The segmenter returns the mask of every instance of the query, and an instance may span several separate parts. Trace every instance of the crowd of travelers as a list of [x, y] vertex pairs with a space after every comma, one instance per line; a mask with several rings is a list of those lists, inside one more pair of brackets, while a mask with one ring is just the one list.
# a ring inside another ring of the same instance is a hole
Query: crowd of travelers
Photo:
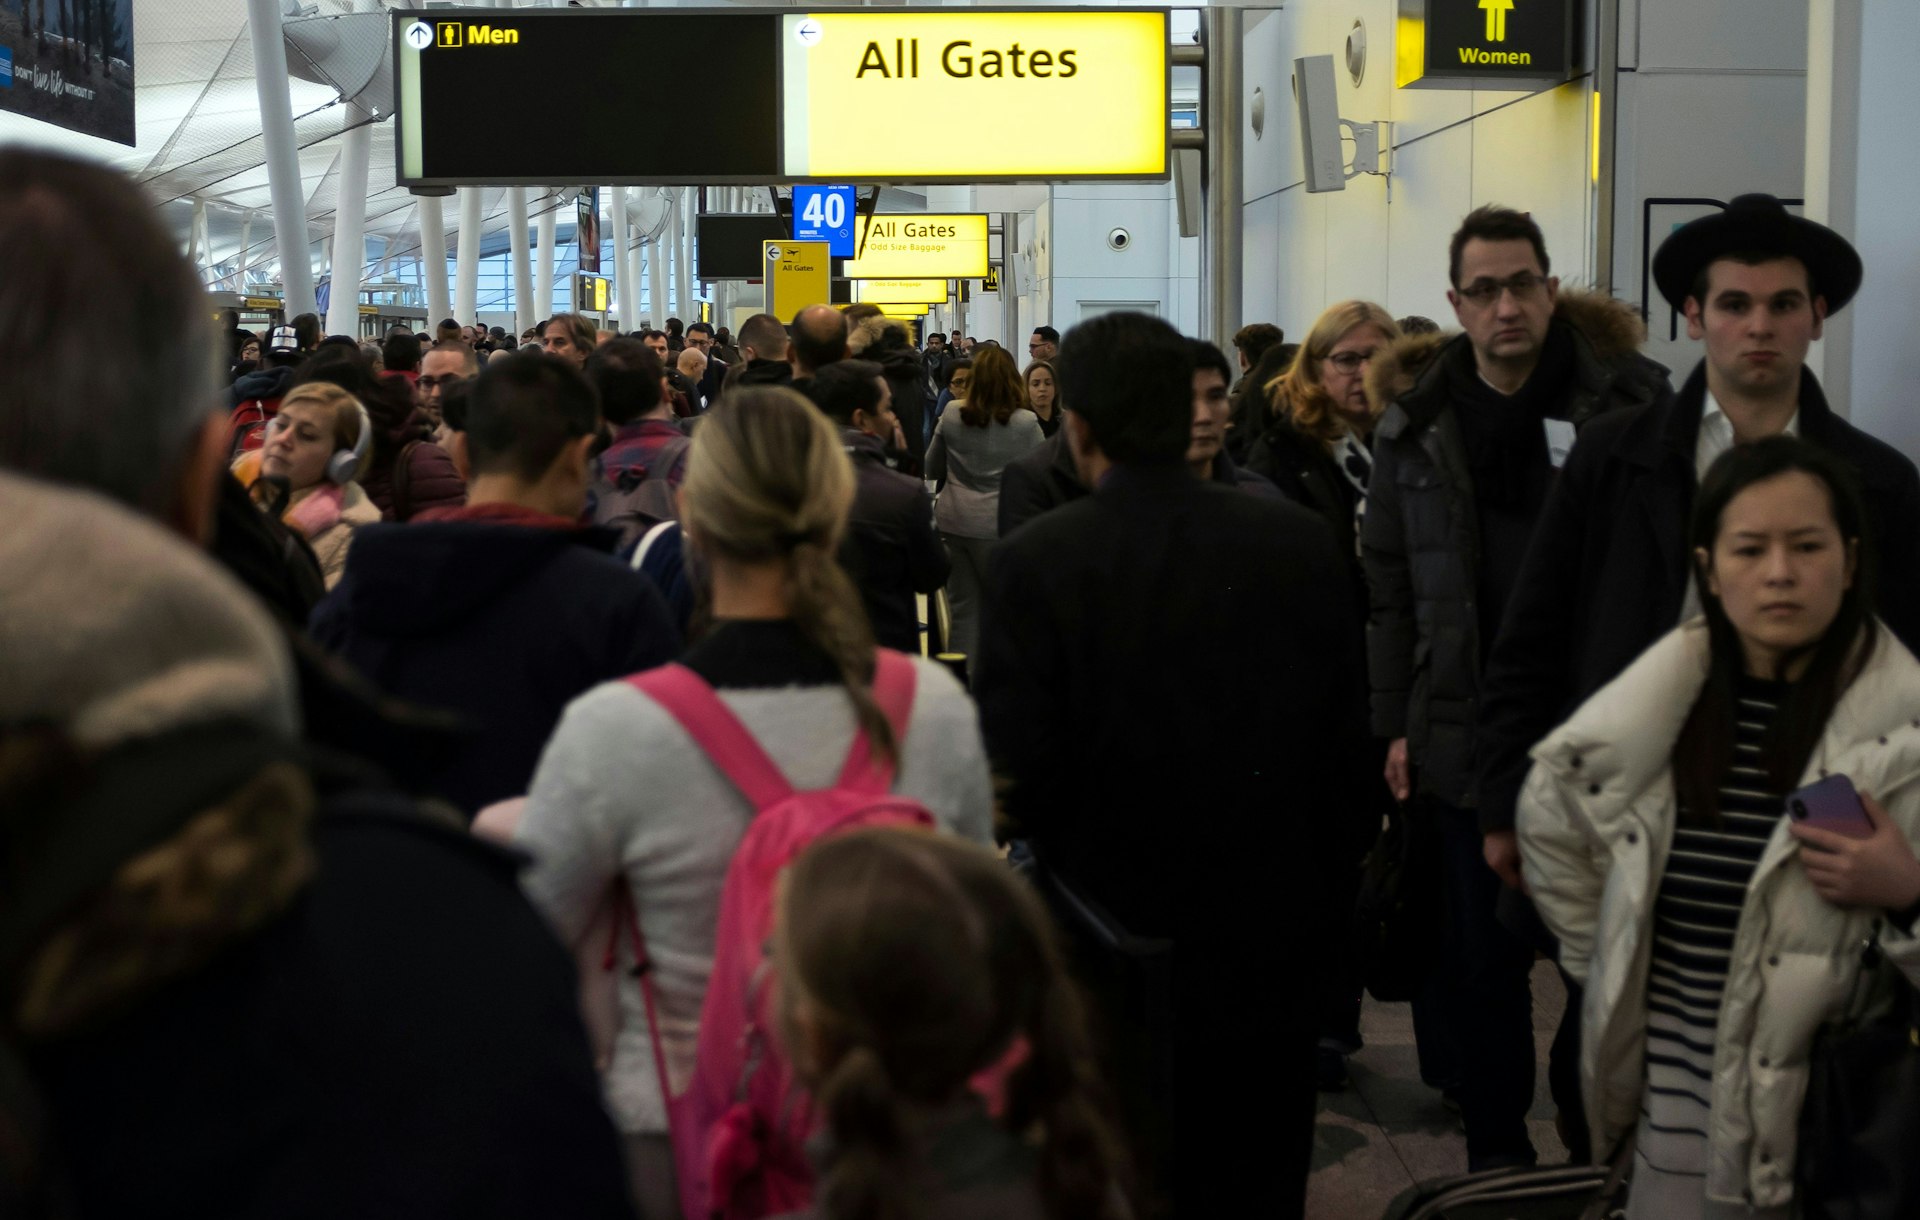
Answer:
[[[565, 313], [520, 336], [452, 321], [364, 346], [303, 315], [260, 336], [208, 321], [203, 290], [139, 188], [113, 172], [42, 152], [0, 156], [0, 869], [0, 1214], [26, 1216], [1074, 1218], [1303, 1214], [1317, 1092], [1344, 1087], [1366, 988], [1411, 1001], [1422, 1078], [1459, 1108], [1471, 1171], [1534, 1165], [1534, 960], [1552, 956], [1571, 996], [1550, 1060], [1560, 1133], [1574, 1160], [1629, 1167], [1634, 1220], [1785, 1216], [1834, 1182], [1807, 1163], [1844, 1133], [1808, 1122], [1828, 1030], [1920, 987], [1920, 474], [1828, 403], [1805, 357], [1864, 274], [1845, 239], [1759, 195], [1675, 231], [1651, 265], [1703, 358], [1675, 385], [1630, 306], [1559, 284], [1537, 225], [1499, 205], [1468, 214], [1445, 252], [1457, 332], [1356, 299], [1329, 306], [1297, 344], [1256, 322], [1223, 351], [1136, 312], [1032, 331], [1026, 366], [995, 342], [910, 333], [869, 306], [613, 333]], [[1384, 941], [1414, 965], [1388, 987]]]

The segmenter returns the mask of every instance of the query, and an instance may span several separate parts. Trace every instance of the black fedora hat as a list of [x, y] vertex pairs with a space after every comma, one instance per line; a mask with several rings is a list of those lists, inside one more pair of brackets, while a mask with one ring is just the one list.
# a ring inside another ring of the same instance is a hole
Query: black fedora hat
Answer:
[[1669, 235], [1653, 258], [1652, 273], [1662, 295], [1677, 309], [1682, 309], [1698, 277], [1714, 260], [1736, 254], [1763, 253], [1798, 258], [1808, 269], [1813, 295], [1825, 298], [1828, 316], [1836, 314], [1855, 296], [1863, 277], [1862, 261], [1850, 242], [1827, 226], [1790, 214], [1775, 196], [1755, 193], [1738, 196], [1722, 211], [1693, 221]]

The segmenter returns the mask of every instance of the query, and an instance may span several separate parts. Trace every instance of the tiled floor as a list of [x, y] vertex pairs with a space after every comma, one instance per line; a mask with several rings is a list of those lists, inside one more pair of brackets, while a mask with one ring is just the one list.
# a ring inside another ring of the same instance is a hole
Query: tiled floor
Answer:
[[[1308, 1191], [1307, 1220], [1381, 1220], [1394, 1198], [1416, 1183], [1466, 1172], [1465, 1143], [1457, 1115], [1443, 1106], [1438, 1093], [1421, 1083], [1417, 1069], [1410, 1012], [1407, 1004], [1382, 1005], [1369, 999], [1361, 1017], [1365, 1048], [1351, 1060], [1352, 1083], [1345, 1091], [1324, 1095], [1316, 1128], [1314, 1169]], [[1543, 1165], [1564, 1161], [1567, 1155], [1553, 1127], [1553, 1106], [1547, 1092], [1546, 1055], [1565, 1003], [1565, 992], [1553, 967], [1544, 960], [1536, 965], [1533, 978], [1535, 1039], [1539, 1068], [1535, 1106], [1530, 1116], [1531, 1133]]]

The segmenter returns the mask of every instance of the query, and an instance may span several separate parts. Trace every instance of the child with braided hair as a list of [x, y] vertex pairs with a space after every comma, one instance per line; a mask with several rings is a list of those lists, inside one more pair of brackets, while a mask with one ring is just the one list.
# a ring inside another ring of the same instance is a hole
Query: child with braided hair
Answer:
[[[1114, 1141], [1093, 1099], [1093, 1070], [1079, 997], [1064, 970], [1047, 915], [1034, 894], [992, 852], [956, 838], [908, 828], [877, 828], [825, 839], [795, 862], [785, 880], [774, 947], [783, 1031], [790, 1061], [809, 1085], [824, 1122], [815, 1205], [795, 1220], [1113, 1220], [1127, 1214], [1116, 1184]], [[975, 1079], [1014, 1059], [1000, 1115], [992, 1115]]]

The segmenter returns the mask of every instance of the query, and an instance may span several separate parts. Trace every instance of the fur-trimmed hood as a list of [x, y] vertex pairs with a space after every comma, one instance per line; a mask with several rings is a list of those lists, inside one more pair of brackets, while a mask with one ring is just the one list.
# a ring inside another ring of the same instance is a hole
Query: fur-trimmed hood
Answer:
[[[1563, 288], [1557, 296], [1553, 320], [1568, 324], [1583, 340], [1593, 359], [1611, 366], [1638, 357], [1647, 335], [1645, 323], [1633, 305], [1591, 290]], [[1462, 331], [1406, 336], [1389, 345], [1369, 366], [1366, 380], [1370, 401], [1381, 407], [1406, 399], [1443, 349], [1453, 342], [1466, 342]]]

